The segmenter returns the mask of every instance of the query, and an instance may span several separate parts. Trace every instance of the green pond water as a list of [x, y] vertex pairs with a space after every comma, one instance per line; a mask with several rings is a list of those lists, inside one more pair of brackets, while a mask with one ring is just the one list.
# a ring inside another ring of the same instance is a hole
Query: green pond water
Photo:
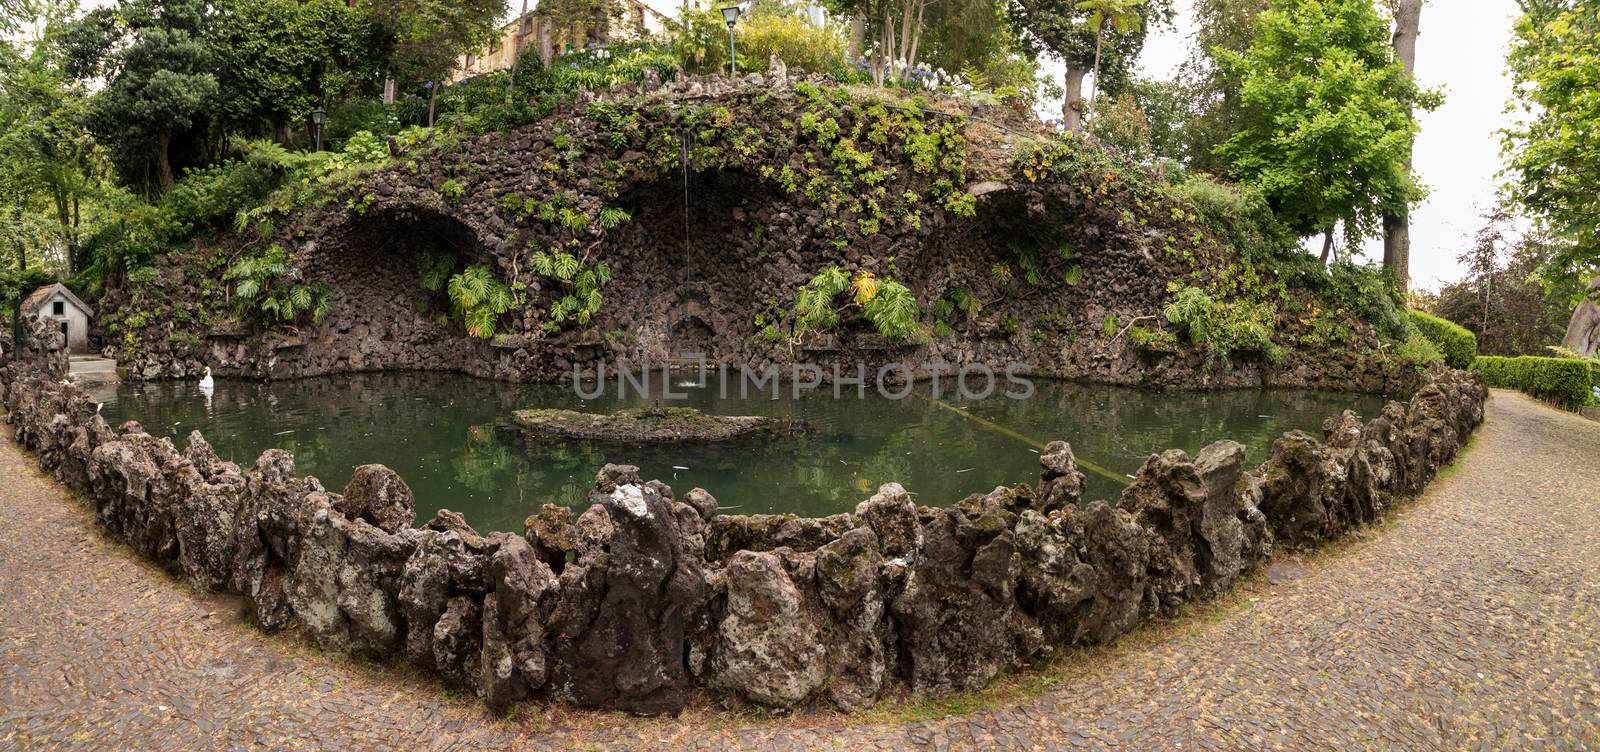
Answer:
[[[811, 517], [849, 511], [883, 482], [900, 481], [922, 504], [941, 505], [1002, 485], [1037, 482], [1039, 445], [1058, 438], [1071, 443], [1077, 456], [1115, 475], [1133, 474], [1149, 454], [1173, 447], [1192, 452], [1225, 437], [1246, 444], [1251, 466], [1266, 458], [1272, 438], [1297, 427], [1319, 436], [1322, 419], [1348, 408], [1373, 416], [1384, 402], [1378, 396], [1283, 390], [1164, 392], [1039, 380], [1032, 398], [965, 401], [947, 390], [941, 404], [930, 400], [927, 385], [911, 398], [894, 401], [872, 393], [835, 399], [827, 387], [799, 397], [741, 396], [735, 386], [724, 399], [714, 378], [701, 388], [677, 386], [687, 400], [665, 402], [658, 373], [646, 396], [617, 397], [614, 383], [604, 397], [584, 401], [570, 384], [511, 384], [441, 373], [385, 373], [332, 376], [269, 383], [219, 380], [209, 401], [193, 383], [121, 384], [97, 394], [112, 425], [136, 419], [152, 434], [170, 436], [180, 445], [191, 430], [200, 429], [221, 455], [248, 469], [262, 451], [276, 446], [294, 453], [300, 474], [316, 475], [329, 490], [341, 490], [358, 464], [381, 463], [401, 473], [414, 492], [420, 520], [445, 507], [463, 513], [479, 531], [522, 530], [522, 520], [545, 503], [581, 505], [599, 467], [606, 461], [639, 465], [644, 476], [669, 482], [680, 495], [697, 485], [710, 491], [726, 511], [741, 513], [791, 512]], [[806, 421], [814, 430], [805, 436], [763, 442], [694, 446], [601, 446], [579, 442], [554, 442], [533, 447], [498, 429], [515, 408], [556, 407], [593, 411], [655, 404], [689, 405], [717, 415], [787, 415]], [[1112, 479], [1089, 473], [1089, 498], [1114, 499], [1122, 487]], [[679, 386], [694, 379], [673, 377]]]

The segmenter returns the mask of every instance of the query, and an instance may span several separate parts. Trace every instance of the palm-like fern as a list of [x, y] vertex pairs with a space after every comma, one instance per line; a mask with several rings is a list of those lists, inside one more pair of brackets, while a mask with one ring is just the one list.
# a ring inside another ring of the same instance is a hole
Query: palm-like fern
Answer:
[[838, 323], [840, 317], [833, 300], [851, 286], [850, 278], [844, 271], [833, 265], [825, 268], [800, 288], [797, 293], [795, 308], [796, 316], [795, 332], [817, 331], [830, 328]]
[[863, 314], [883, 336], [898, 339], [904, 339], [917, 331], [921, 311], [910, 289], [894, 280], [885, 279], [881, 284], [877, 294], [863, 306]]
[[486, 339], [494, 336], [499, 318], [514, 306], [514, 297], [509, 289], [486, 265], [475, 265], [451, 277], [447, 286], [447, 292], [453, 306], [464, 322], [469, 333], [473, 336]]

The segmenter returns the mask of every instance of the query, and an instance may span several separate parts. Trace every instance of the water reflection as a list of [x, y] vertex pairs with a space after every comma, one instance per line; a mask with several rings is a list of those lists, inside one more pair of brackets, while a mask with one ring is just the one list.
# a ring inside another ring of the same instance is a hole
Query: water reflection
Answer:
[[[192, 383], [123, 384], [101, 396], [108, 421], [139, 420], [149, 432], [178, 439], [199, 428], [222, 455], [247, 466], [265, 449], [277, 446], [295, 453], [300, 473], [315, 475], [332, 489], [342, 488], [356, 465], [379, 461], [399, 471], [414, 489], [421, 518], [443, 507], [463, 512], [481, 530], [521, 530], [522, 519], [543, 503], [580, 504], [598, 467], [605, 462], [628, 462], [684, 491], [696, 485], [709, 489], [725, 507], [748, 513], [779, 511], [819, 516], [851, 509], [882, 482], [899, 480], [925, 504], [943, 504], [996, 486], [1036, 480], [1038, 441], [1069, 440], [1077, 453], [1117, 474], [1133, 473], [1149, 453], [1176, 447], [1192, 452], [1223, 437], [1246, 444], [1251, 463], [1260, 461], [1273, 438], [1292, 427], [1318, 432], [1323, 418], [1349, 407], [1371, 416], [1383, 402], [1377, 397], [1280, 390], [1177, 393], [1040, 381], [1033, 399], [964, 401], [945, 394], [948, 403], [1001, 428], [1003, 432], [925, 399], [835, 398], [827, 389], [797, 398], [753, 393], [742, 399], [735, 387], [724, 400], [714, 378], [703, 389], [675, 376], [673, 393], [688, 393], [683, 403], [717, 414], [781, 415], [806, 420], [815, 432], [779, 441], [729, 445], [617, 447], [569, 441], [530, 447], [496, 429], [513, 409], [536, 407], [602, 410], [659, 403], [660, 378], [648, 384], [648, 394], [582, 400], [569, 385], [506, 384], [450, 374], [389, 373], [334, 376], [273, 383], [218, 381], [212, 399], [203, 401]], [[1120, 487], [1109, 479], [1090, 475], [1090, 496], [1113, 498]]]

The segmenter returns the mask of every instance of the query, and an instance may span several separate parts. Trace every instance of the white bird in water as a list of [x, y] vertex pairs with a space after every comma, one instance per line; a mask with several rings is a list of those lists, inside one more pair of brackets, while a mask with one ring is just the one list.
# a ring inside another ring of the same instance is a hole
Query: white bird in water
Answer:
[[198, 386], [202, 394], [209, 398], [214, 392], [214, 382], [210, 367], [206, 366], [203, 377], [200, 380]]

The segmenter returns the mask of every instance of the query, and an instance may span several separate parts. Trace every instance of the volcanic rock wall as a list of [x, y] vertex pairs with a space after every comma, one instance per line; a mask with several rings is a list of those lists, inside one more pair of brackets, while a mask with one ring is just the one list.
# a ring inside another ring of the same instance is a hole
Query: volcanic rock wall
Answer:
[[[1079, 142], [1065, 142], [1002, 107], [865, 95], [822, 79], [773, 81], [688, 78], [645, 91], [628, 88], [564, 107], [544, 121], [417, 154], [329, 191], [327, 199], [281, 219], [274, 240], [290, 253], [294, 281], [323, 282], [336, 291], [331, 315], [321, 323], [197, 331], [198, 345], [154, 320], [124, 359], [135, 377], [188, 376], [208, 364], [225, 374], [273, 378], [385, 369], [438, 369], [509, 380], [557, 380], [596, 363], [702, 354], [714, 362], [757, 367], [795, 361], [873, 368], [891, 361], [943, 366], [1029, 364], [1036, 374], [1104, 382], [1182, 387], [1281, 385], [1402, 393], [1417, 388], [1416, 372], [1384, 357], [1371, 327], [1356, 320], [1339, 349], [1301, 346], [1295, 332], [1282, 331], [1285, 357], [1272, 362], [1260, 353], [1234, 353], [1232, 368], [1210, 368], [1201, 352], [1146, 350], [1106, 330], [1109, 323], [1173, 330], [1160, 314], [1171, 283], [1207, 285], [1230, 272], [1242, 254], [1151, 177]], [[924, 332], [904, 340], [885, 339], [843, 302], [844, 323], [830, 331], [794, 334], [796, 294], [802, 284], [829, 265], [907, 284], [922, 309]], [[461, 267], [482, 264], [519, 291], [519, 307], [502, 317], [494, 339], [473, 340], [438, 295], [418, 288], [420, 257], [439, 250], [455, 254]], [[611, 272], [600, 309], [584, 324], [555, 320], [552, 310], [573, 285], [537, 270], [536, 256], [559, 250]], [[933, 309], [959, 289], [978, 306], [934, 322]], [[176, 253], [164, 262], [180, 273], [206, 264]], [[169, 297], [190, 305], [198, 294], [188, 290]], [[1279, 327], [1300, 327], [1299, 317], [1283, 315]]]
[[1327, 419], [1322, 440], [1298, 431], [1279, 437], [1267, 462], [1249, 470], [1241, 444], [1222, 440], [1191, 457], [1175, 449], [1150, 457], [1117, 502], [1083, 500], [1084, 479], [1067, 444], [1055, 441], [1041, 456], [1040, 482], [972, 496], [945, 508], [918, 507], [900, 485], [889, 482], [852, 512], [814, 520], [787, 515], [725, 516], [702, 488], [683, 495], [627, 466], [602, 467], [585, 511], [545, 504], [521, 533], [478, 534], [460, 515], [443, 510], [422, 527], [411, 527], [415, 504], [401, 477], [379, 465], [362, 466], [341, 494], [296, 473], [292, 455], [269, 449], [247, 470], [220, 460], [197, 431], [182, 451], [131, 422], [113, 430], [81, 387], [59, 380], [59, 354], [46, 348], [0, 368], [0, 394], [18, 442], [36, 453], [40, 465], [93, 506], [99, 523], [148, 557], [177, 567], [197, 588], [241, 594], [265, 632], [296, 625], [325, 650], [374, 656], [397, 655], [500, 708], [526, 697], [548, 697], [642, 713], [676, 713], [696, 685], [783, 709], [821, 698], [843, 709], [862, 708], [899, 687], [930, 695], [981, 688], [999, 673], [1042, 658], [1066, 644], [1109, 641], [1141, 622], [1225, 591], [1276, 547], [1308, 548], [1364, 524], [1401, 498], [1420, 492], [1481, 422], [1487, 391], [1473, 374], [1438, 369], [1407, 403], [1391, 402], [1371, 421], [1349, 412]]

